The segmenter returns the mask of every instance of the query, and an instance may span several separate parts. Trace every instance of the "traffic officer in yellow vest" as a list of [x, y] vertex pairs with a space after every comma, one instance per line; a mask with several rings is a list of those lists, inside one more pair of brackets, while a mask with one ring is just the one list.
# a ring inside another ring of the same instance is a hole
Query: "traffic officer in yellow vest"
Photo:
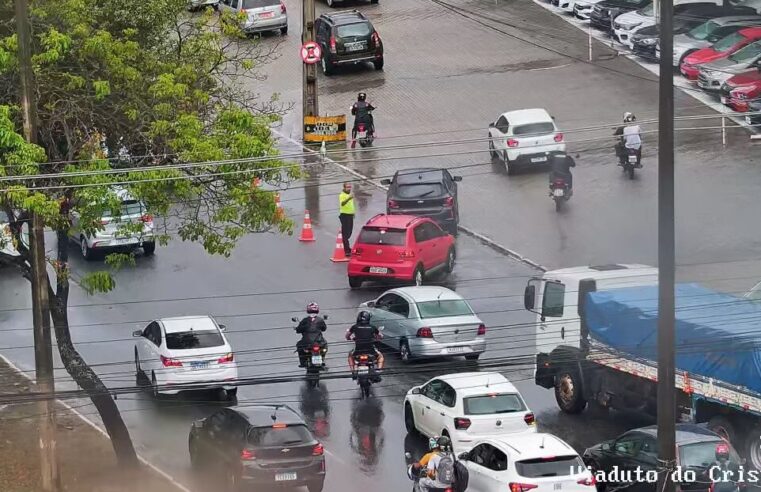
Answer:
[[355, 211], [354, 195], [352, 193], [352, 187], [351, 183], [345, 182], [343, 185], [343, 190], [339, 195], [339, 218], [341, 225], [341, 231], [345, 256], [350, 257], [351, 255], [350, 238], [353, 232], [353, 227]]

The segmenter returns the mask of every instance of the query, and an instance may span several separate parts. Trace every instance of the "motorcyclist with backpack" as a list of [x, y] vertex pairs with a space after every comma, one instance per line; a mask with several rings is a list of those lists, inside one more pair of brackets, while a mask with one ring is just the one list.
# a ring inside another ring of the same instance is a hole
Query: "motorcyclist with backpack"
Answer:
[[306, 351], [315, 343], [319, 345], [323, 351], [327, 352], [327, 342], [324, 338], [323, 333], [328, 329], [323, 317], [319, 316], [319, 307], [317, 303], [312, 302], [308, 304], [306, 309], [308, 316], [301, 320], [294, 330], [303, 337], [298, 341], [296, 346], [299, 357], [299, 367], [306, 367], [307, 358], [309, 354]]
[[[348, 359], [348, 363], [354, 379], [356, 376], [356, 364], [354, 358], [355, 355], [367, 355], [375, 357], [376, 372], [380, 372], [384, 366], [384, 359], [383, 355], [377, 348], [375, 344], [382, 336], [378, 328], [370, 324], [371, 314], [367, 311], [361, 311], [358, 315], [355, 324], [347, 330], [345, 337], [347, 341], [355, 341], [355, 348], [349, 352]], [[379, 380], [379, 376], [377, 376], [375, 381]]]
[[630, 112], [625, 112], [623, 116], [623, 125], [617, 128], [614, 134], [618, 139], [615, 147], [616, 153], [619, 159], [619, 165], [623, 166], [629, 149], [637, 152], [637, 162], [636, 167], [642, 167], [641, 162], [641, 128], [636, 121], [636, 116]]
[[425, 466], [427, 472], [425, 477], [421, 478], [418, 483], [420, 492], [426, 492], [432, 490], [451, 488], [455, 481], [454, 458], [452, 451], [450, 438], [446, 436], [432, 438], [429, 442], [430, 452], [424, 456], [418, 464], [421, 468]]

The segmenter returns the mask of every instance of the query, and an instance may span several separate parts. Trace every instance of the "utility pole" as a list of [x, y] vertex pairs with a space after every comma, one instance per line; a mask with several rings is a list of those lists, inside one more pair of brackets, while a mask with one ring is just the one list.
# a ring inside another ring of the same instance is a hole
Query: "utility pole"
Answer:
[[676, 488], [671, 476], [675, 466], [676, 456], [675, 428], [676, 420], [675, 359], [675, 244], [674, 165], [674, 93], [672, 64], [673, 42], [673, 0], [660, 0], [660, 59], [659, 82], [658, 195], [658, 260], [659, 264], [658, 339], [657, 425], [659, 466], [660, 471], [658, 488], [659, 492], [675, 492]]
[[[53, 395], [55, 389], [54, 382], [51, 333], [44, 238], [44, 231], [42, 219], [38, 214], [33, 213], [30, 234], [30, 255], [33, 314], [36, 380], [37, 392]], [[24, 136], [29, 143], [37, 143], [36, 105], [31, 54], [32, 42], [27, 0], [15, 0], [17, 28], [19, 65], [21, 84], [21, 100]], [[55, 402], [54, 398], [46, 398], [37, 403], [40, 418], [39, 427], [40, 462], [41, 472], [41, 491], [46, 492], [56, 492], [60, 487], [58, 464], [56, 452], [56, 423]]]
[[[303, 107], [303, 116], [318, 116], [319, 112], [317, 86], [317, 79], [316, 64], [311, 64], [303, 63], [303, 93], [302, 97]], [[311, 41], [315, 41], [315, 32], [314, 28], [315, 18], [315, 0], [303, 0], [302, 7], [302, 44]]]

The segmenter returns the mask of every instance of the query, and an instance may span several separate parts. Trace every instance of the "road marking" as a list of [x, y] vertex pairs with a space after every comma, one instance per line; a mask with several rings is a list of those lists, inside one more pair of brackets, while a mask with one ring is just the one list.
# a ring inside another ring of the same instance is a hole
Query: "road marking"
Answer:
[[[179, 490], [183, 492], [192, 492], [184, 486], [168, 473], [151, 463], [139, 454], [137, 454], [139, 461], [167, 480]], [[65, 408], [74, 414], [98, 432], [110, 440], [110, 438], [104, 429], [65, 402], [60, 400], [55, 400]], [[0, 353], [0, 359], [20, 375], [31, 382], [36, 383], [34, 379], [20, 369], [3, 354]]]
[[[468, 227], [459, 224], [457, 229], [476, 239], [486, 246], [487, 246], [502, 254], [519, 261], [531, 267], [544, 272], [549, 270], [548, 268], [535, 261], [530, 259], [484, 235]], [[340, 168], [346, 172], [382, 190], [387, 191], [388, 187], [376, 182], [371, 178], [325, 156], [324, 160]], [[271, 131], [286, 140], [298, 146], [307, 152], [318, 155], [317, 151], [306, 146], [301, 142], [290, 137], [271, 127]]]

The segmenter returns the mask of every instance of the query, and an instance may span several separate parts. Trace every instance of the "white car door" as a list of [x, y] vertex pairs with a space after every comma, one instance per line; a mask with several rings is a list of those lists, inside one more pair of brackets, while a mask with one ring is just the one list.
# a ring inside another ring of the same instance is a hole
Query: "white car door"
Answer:
[[434, 430], [434, 423], [430, 422], [430, 419], [433, 418], [434, 411], [432, 409], [432, 405], [443, 387], [444, 383], [438, 379], [434, 379], [424, 385], [421, 389], [421, 393], [418, 397], [413, 406], [413, 411], [416, 426], [420, 432], [426, 436], [431, 437], [438, 434]]
[[500, 116], [494, 124], [494, 125], [490, 127], [490, 135], [492, 139], [493, 147], [498, 152], [505, 150], [507, 148], [506, 141], [506, 137], [509, 129], [509, 125], [506, 118], [504, 116]]
[[163, 365], [160, 360], [162, 339], [162, 332], [160, 326], [157, 322], [152, 322], [148, 328], [148, 336], [145, 343], [146, 349], [145, 360], [149, 361], [149, 369], [159, 371], [163, 369]]
[[428, 421], [430, 422], [432, 435], [442, 435], [445, 429], [451, 433], [454, 417], [451, 412], [456, 403], [456, 393], [454, 389], [446, 383], [442, 383], [442, 387], [437, 396], [430, 404]]
[[[486, 465], [489, 461], [493, 447], [487, 443], [482, 443], [473, 448], [468, 454], [468, 459], [463, 461], [468, 469], [469, 473], [468, 492], [492, 492], [493, 489], [490, 488], [491, 482], [487, 474], [489, 470]], [[500, 492], [504, 492], [508, 490], [506, 484]]]

